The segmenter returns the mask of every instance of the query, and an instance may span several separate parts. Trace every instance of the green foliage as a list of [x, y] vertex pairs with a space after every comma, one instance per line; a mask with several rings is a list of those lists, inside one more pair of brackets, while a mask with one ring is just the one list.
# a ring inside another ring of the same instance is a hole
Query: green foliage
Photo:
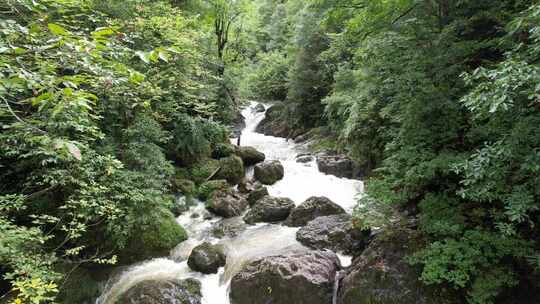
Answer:
[[[440, 1], [436, 3], [405, 1], [359, 1], [357, 6], [341, 1], [317, 1], [326, 10], [326, 28], [345, 23], [347, 30], [334, 37], [329, 52], [323, 53], [321, 59], [337, 62], [332, 93], [323, 100], [329, 127], [340, 136], [338, 143], [361, 163], [372, 176], [366, 185], [367, 193], [360, 200], [355, 212], [356, 222], [360, 227], [381, 226], [393, 221], [397, 206], [418, 218], [419, 228], [429, 241], [410, 261], [423, 267], [422, 280], [427, 284], [449, 284], [463, 293], [469, 303], [496, 303], [501, 294], [528, 280], [537, 267], [538, 200], [538, 160], [539, 86], [539, 7], [528, 1], [470, 2]], [[529, 262], [530, 266], [517, 266]]]
[[244, 90], [243, 94], [246, 98], [250, 98], [258, 100], [285, 100], [288, 88], [288, 78], [289, 62], [282, 53], [276, 51], [269, 53], [263, 53], [258, 56], [257, 61], [250, 72], [246, 77], [245, 81], [247, 87], [242, 89]]
[[[16, 303], [48, 303], [54, 301], [62, 275], [58, 270], [58, 262], [69, 260], [72, 270], [87, 262], [94, 265], [124, 263], [165, 253], [188, 237], [166, 208], [171, 204], [165, 199], [170, 194], [174, 172], [173, 163], [187, 164], [209, 155], [215, 146], [227, 140], [227, 129], [221, 125], [228, 113], [223, 112], [224, 102], [218, 99], [221, 80], [213, 67], [215, 59], [206, 43], [206, 32], [197, 16], [189, 16], [166, 1], [50, 0], [39, 1], [9, 0], [0, 4], [0, 157], [0, 260], [3, 266], [0, 275], [10, 283]], [[135, 248], [144, 242], [144, 248]]]
[[306, 7], [302, 12], [296, 32], [295, 41], [297, 48], [295, 54], [294, 64], [289, 73], [290, 82], [286, 100], [291, 104], [293, 125], [299, 128], [306, 127], [314, 127], [320, 124], [323, 108], [320, 100], [325, 97], [329, 90], [331, 83], [331, 74], [318, 57], [322, 53], [329, 47], [329, 40], [325, 34], [320, 24], [321, 20], [320, 13], [310, 7]]

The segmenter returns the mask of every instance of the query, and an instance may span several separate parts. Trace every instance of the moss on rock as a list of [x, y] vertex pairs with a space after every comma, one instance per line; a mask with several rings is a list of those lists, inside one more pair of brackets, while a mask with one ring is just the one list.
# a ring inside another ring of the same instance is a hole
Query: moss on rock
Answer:
[[220, 168], [220, 161], [213, 159], [205, 159], [191, 166], [189, 170], [190, 174], [190, 177], [195, 183], [199, 185], [205, 182], [216, 170]]
[[223, 191], [227, 190], [230, 186], [226, 180], [212, 180], [210, 181], [204, 182], [198, 189], [197, 195], [200, 200], [204, 200], [205, 201], [209, 199], [215, 191], [218, 191], [223, 190]]
[[120, 254], [120, 263], [131, 263], [148, 259], [154, 257], [165, 256], [173, 248], [180, 243], [186, 240], [188, 236], [184, 228], [177, 223], [171, 211], [164, 208], [157, 208], [155, 211], [143, 216], [140, 223], [137, 227], [127, 245]]
[[233, 155], [219, 160], [219, 165], [220, 169], [218, 173], [216, 174], [215, 179], [223, 179], [227, 180], [231, 184], [236, 185], [243, 179], [245, 175], [245, 171], [243, 162], [241, 158]]

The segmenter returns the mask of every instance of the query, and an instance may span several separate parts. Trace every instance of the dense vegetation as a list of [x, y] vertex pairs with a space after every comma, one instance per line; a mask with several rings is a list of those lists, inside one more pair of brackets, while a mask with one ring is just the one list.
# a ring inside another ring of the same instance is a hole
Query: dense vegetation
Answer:
[[[223, 94], [224, 80], [219, 71], [222, 64], [215, 50], [211, 21], [182, 11], [176, 4], [163, 1], [53, 0], [41, 1], [9, 0], [0, 4], [0, 119], [2, 126], [0, 138], [0, 269], [3, 280], [1, 294], [16, 295], [15, 303], [43, 303], [52, 301], [63, 287], [70, 273], [83, 264], [125, 264], [170, 248], [185, 239], [185, 232], [174, 221], [169, 209], [174, 201], [172, 183], [175, 174], [174, 165], [188, 166], [211, 154], [213, 147], [227, 140], [226, 124], [232, 119], [233, 102]], [[139, 248], [141, 237], [147, 248]], [[214, 11], [208, 7], [208, 17]]]
[[328, 139], [337, 138], [329, 147], [347, 153], [356, 159], [369, 177], [366, 194], [355, 211], [359, 225], [380, 227], [395, 218], [396, 212], [417, 218], [419, 228], [425, 236], [426, 244], [409, 261], [423, 268], [421, 279], [425, 284], [448, 285], [461, 292], [469, 303], [497, 303], [509, 295], [519, 293], [516, 288], [531, 288], [539, 267], [538, 249], [540, 144], [538, 124], [540, 117], [540, 7], [532, 1], [418, 1], [408, 0], [362, 1], [322, 0], [303, 4], [297, 1], [263, 1], [259, 11], [266, 18], [279, 18], [268, 22], [261, 18], [260, 31], [264, 42], [254, 64], [259, 65], [247, 79], [256, 89], [249, 91], [254, 97], [285, 100], [287, 109], [282, 115], [298, 130], [312, 130], [309, 134], [329, 134]]
[[[421, 279], [425, 284], [451, 286], [470, 304], [501, 303], [523, 289], [534, 288], [540, 266], [540, 207], [540, 6], [531, 0], [310, 0], [204, 1], [90, 0], [6, 0], [0, 6], [0, 298], [18, 303], [66, 302], [64, 292], [73, 270], [89, 265], [128, 264], [167, 250], [187, 237], [173, 219], [174, 192], [194, 192], [214, 170], [209, 159], [223, 148], [242, 99], [284, 101], [280, 115], [294, 134], [307, 133], [319, 141], [318, 145], [351, 155], [365, 170], [367, 192], [356, 207], [356, 221], [362, 228], [379, 227], [404, 216], [415, 219], [425, 241], [408, 261], [422, 269]], [[207, 196], [207, 184], [197, 194]], [[138, 248], [142, 237], [148, 247]]]

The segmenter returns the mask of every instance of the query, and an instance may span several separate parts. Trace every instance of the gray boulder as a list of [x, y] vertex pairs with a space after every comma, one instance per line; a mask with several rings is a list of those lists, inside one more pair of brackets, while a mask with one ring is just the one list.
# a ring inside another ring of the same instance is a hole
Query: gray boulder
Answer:
[[221, 246], [213, 245], [207, 242], [204, 242], [193, 249], [188, 259], [187, 263], [189, 267], [193, 270], [206, 274], [217, 273], [219, 268], [225, 265], [226, 261], [226, 257]]
[[285, 255], [266, 257], [250, 263], [232, 278], [230, 290], [230, 299], [232, 304], [321, 304], [331, 304], [335, 277], [339, 267], [339, 261], [336, 255], [330, 252], [313, 251], [304, 253], [292, 253]]
[[275, 160], [271, 161], [266, 161], [255, 166], [254, 171], [255, 178], [262, 183], [267, 185], [271, 185], [280, 180], [284, 177], [284, 168], [280, 161]]
[[223, 217], [228, 218], [241, 215], [248, 206], [247, 200], [237, 193], [231, 190], [218, 190], [213, 193], [211, 197], [208, 201], [206, 206], [208, 210], [215, 214]]
[[317, 156], [317, 165], [320, 172], [327, 174], [332, 175], [343, 178], [348, 178], [352, 179], [361, 177], [360, 169], [357, 163], [348, 157], [344, 155], [333, 155], [321, 154]]
[[200, 291], [201, 287], [201, 283], [194, 279], [188, 279], [184, 280], [149, 280], [140, 282], [127, 290], [115, 303], [118, 304], [200, 304], [202, 296]]
[[287, 198], [281, 198], [277, 197], [265, 196], [254, 204], [248, 212], [244, 217], [244, 221], [249, 224], [252, 224], [260, 222], [276, 222], [285, 220], [289, 215], [291, 211], [295, 205], [293, 201]]
[[255, 204], [258, 201], [264, 197], [269, 195], [268, 189], [264, 186], [263, 186], [259, 184], [255, 186], [255, 188], [247, 195], [247, 200], [250, 206]]
[[240, 157], [243, 161], [244, 165], [249, 166], [251, 166], [264, 161], [266, 157], [265, 158], [265, 154], [257, 150], [253, 147], [247, 146], [243, 146], [241, 147], [236, 147], [236, 155]]
[[417, 231], [395, 227], [390, 230], [378, 234], [363, 253], [359, 257], [355, 258], [341, 282], [337, 300], [337, 304], [368, 304], [377, 303], [400, 304], [430, 304], [434, 303], [447, 304], [454, 304], [461, 303], [452, 291], [441, 288], [426, 286], [419, 281], [420, 271], [407, 263], [406, 257], [417, 251], [424, 242]]
[[296, 227], [304, 226], [310, 221], [318, 217], [345, 213], [345, 210], [340, 206], [333, 202], [329, 199], [325, 197], [311, 197], [292, 210], [290, 215], [285, 222], [286, 225]]
[[291, 131], [290, 127], [285, 118], [285, 114], [286, 108], [285, 103], [281, 102], [273, 105], [266, 110], [266, 114], [264, 119], [260, 122], [255, 131], [266, 135], [280, 137], [287, 137]]
[[352, 253], [360, 251], [364, 248], [368, 241], [370, 233], [365, 231], [361, 231], [353, 226], [351, 216], [347, 214], [338, 214], [336, 215], [324, 216], [318, 217], [311, 221], [305, 226], [301, 228], [297, 231], [296, 238], [299, 242], [308, 247], [316, 249], [328, 249], [337, 252]]

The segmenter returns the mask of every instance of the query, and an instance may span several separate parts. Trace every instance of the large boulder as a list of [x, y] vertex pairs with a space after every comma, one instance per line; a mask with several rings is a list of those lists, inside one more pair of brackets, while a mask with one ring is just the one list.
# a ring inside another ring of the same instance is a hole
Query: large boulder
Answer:
[[219, 159], [219, 169], [215, 175], [211, 179], [222, 179], [226, 180], [231, 184], [235, 185], [239, 183], [243, 179], [245, 175], [245, 171], [244, 166], [242, 159], [235, 155]]
[[288, 137], [290, 132], [291, 132], [290, 127], [285, 118], [285, 113], [286, 107], [284, 103], [277, 103], [267, 109], [265, 117], [257, 126], [255, 131], [266, 135], [280, 137]]
[[407, 263], [406, 257], [414, 253], [423, 242], [418, 232], [406, 229], [397, 229], [391, 227], [392, 231], [380, 232], [360, 256], [354, 259], [346, 274], [341, 282], [337, 300], [337, 304], [370, 304], [374, 303], [395, 304], [430, 304], [435, 303], [446, 304], [461, 303], [451, 291], [424, 285], [419, 280], [420, 271]]
[[329, 199], [325, 197], [311, 197], [292, 210], [290, 215], [285, 222], [286, 225], [296, 227], [304, 226], [310, 221], [318, 217], [345, 213], [345, 210], [340, 206], [333, 202]]
[[247, 199], [250, 206], [255, 204], [258, 201], [264, 197], [269, 195], [268, 189], [260, 184], [256, 184], [258, 185], [255, 185], [253, 190], [248, 193]]
[[227, 190], [225, 191], [216, 191], [211, 197], [208, 201], [206, 206], [208, 210], [215, 214], [223, 217], [228, 218], [241, 215], [248, 206], [248, 202], [242, 196], [235, 192], [231, 190]]
[[297, 231], [296, 237], [299, 242], [308, 247], [316, 249], [329, 249], [337, 252], [352, 253], [357, 252], [363, 249], [369, 240], [369, 232], [359, 230], [353, 226], [352, 217], [347, 214], [338, 214], [336, 215], [324, 216], [318, 217], [308, 223], [308, 224]]
[[336, 255], [330, 252], [313, 251], [304, 253], [291, 253], [284, 255], [267, 257], [251, 262], [232, 278], [230, 289], [230, 296], [231, 304], [320, 304], [331, 304], [335, 277], [339, 267], [339, 261]]
[[129, 264], [156, 257], [168, 256], [170, 250], [188, 238], [187, 234], [183, 227], [178, 224], [171, 211], [163, 208], [156, 208], [149, 213], [139, 218], [141, 220], [134, 226], [134, 231], [131, 236], [126, 247], [119, 253], [119, 264]]
[[207, 242], [205, 242], [195, 247], [192, 250], [187, 262], [188, 266], [193, 270], [206, 274], [217, 273], [219, 268], [225, 266], [226, 261], [226, 257], [221, 246], [211, 244]]
[[127, 290], [115, 303], [118, 304], [200, 304], [202, 299], [201, 290], [201, 284], [198, 280], [192, 279], [188, 279], [184, 280], [147, 280], [136, 284]]
[[348, 157], [344, 155], [335, 155], [321, 154], [317, 156], [317, 165], [320, 172], [327, 174], [332, 175], [343, 178], [348, 178], [352, 179], [361, 177], [361, 172], [359, 167], [357, 163]]
[[265, 196], [254, 204], [248, 212], [244, 217], [244, 221], [249, 224], [261, 222], [276, 222], [285, 220], [289, 215], [291, 211], [295, 205], [293, 201], [287, 198], [281, 198], [277, 197]]
[[266, 161], [255, 166], [254, 171], [255, 178], [262, 183], [267, 185], [271, 185], [280, 180], [284, 177], [284, 168], [280, 161], [275, 160], [271, 161]]
[[248, 146], [244, 146], [242, 147], [237, 147], [236, 150], [236, 155], [240, 157], [243, 161], [246, 166], [251, 166], [264, 161], [266, 157], [265, 158], [265, 154], [257, 150], [253, 147]]

